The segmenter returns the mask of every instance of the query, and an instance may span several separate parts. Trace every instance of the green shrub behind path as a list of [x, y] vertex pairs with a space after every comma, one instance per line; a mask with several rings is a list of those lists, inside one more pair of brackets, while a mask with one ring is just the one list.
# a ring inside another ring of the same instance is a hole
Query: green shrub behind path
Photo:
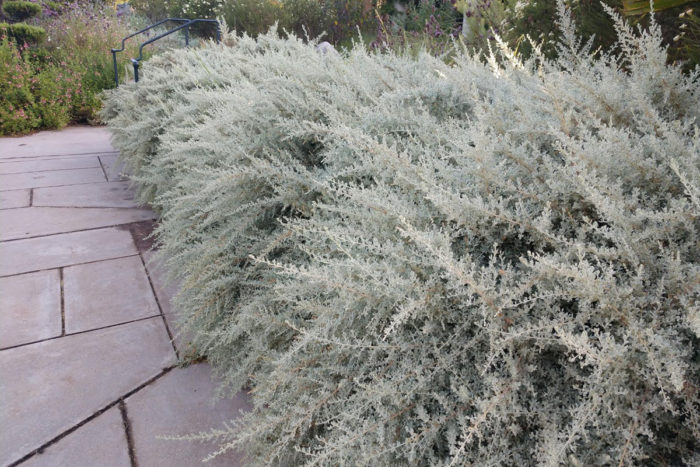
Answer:
[[27, 1], [5, 1], [2, 5], [2, 11], [14, 21], [23, 21], [41, 14], [41, 5]]
[[216, 440], [222, 449], [245, 448], [254, 464], [297, 465], [467, 465], [628, 465], [640, 463], [698, 464], [700, 417], [698, 341], [700, 333], [700, 141], [696, 123], [700, 110], [698, 76], [668, 66], [656, 28], [638, 38], [618, 23], [623, 56], [595, 59], [579, 46], [564, 13], [561, 22], [564, 40], [556, 63], [540, 57], [521, 64], [503, 49], [485, 63], [463, 52], [449, 65], [425, 54], [413, 59], [390, 54], [368, 54], [361, 46], [344, 55], [319, 52], [296, 38], [280, 39], [273, 31], [256, 39], [228, 37], [234, 46], [215, 45], [163, 54], [144, 64], [143, 81], [108, 93], [103, 114], [143, 199], [162, 213], [158, 236], [172, 273], [185, 285], [176, 300], [186, 328], [195, 333], [192, 350], [206, 356], [223, 379], [223, 393], [251, 385], [255, 410], [238, 426], [192, 437]]

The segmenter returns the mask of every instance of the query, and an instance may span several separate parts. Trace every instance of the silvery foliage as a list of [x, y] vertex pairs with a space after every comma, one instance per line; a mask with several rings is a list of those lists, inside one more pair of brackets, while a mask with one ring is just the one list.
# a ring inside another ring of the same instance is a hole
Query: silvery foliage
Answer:
[[185, 331], [194, 333], [193, 350], [208, 358], [224, 382], [223, 393], [249, 384], [255, 408], [241, 423], [192, 437], [219, 442], [219, 452], [244, 447], [252, 464], [307, 465], [565, 465], [698, 464], [700, 431], [699, 359], [700, 317], [700, 96], [697, 72], [688, 76], [667, 62], [658, 27], [639, 35], [617, 20], [621, 56], [597, 56], [577, 40], [562, 4], [559, 23], [564, 33], [556, 63], [537, 56], [524, 64], [506, 47], [496, 45], [486, 61], [462, 51], [450, 65], [424, 54], [415, 59], [389, 54], [369, 54], [360, 46], [345, 54], [320, 54], [297, 38], [280, 39], [274, 31], [257, 39], [232, 37], [233, 47], [212, 44], [156, 57], [146, 64], [142, 81], [110, 93], [103, 113], [142, 196], [163, 214], [157, 237], [172, 273], [184, 286], [177, 299]]

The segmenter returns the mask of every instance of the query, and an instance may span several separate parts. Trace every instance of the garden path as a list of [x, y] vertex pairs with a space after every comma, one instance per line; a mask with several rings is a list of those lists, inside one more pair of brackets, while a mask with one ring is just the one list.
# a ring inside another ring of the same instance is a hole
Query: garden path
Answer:
[[[120, 175], [116, 152], [109, 144], [110, 133], [103, 128], [73, 127], [16, 138], [0, 138], [0, 465], [53, 466], [193, 466], [217, 447], [212, 445], [159, 439], [163, 435], [182, 435], [219, 427], [250, 407], [244, 393], [231, 400], [214, 402], [210, 368], [204, 362], [180, 368], [176, 363], [186, 350], [187, 339], [176, 334], [170, 300], [175, 287], [166, 284], [146, 238], [152, 229], [154, 212], [137, 207], [127, 181]], [[238, 453], [228, 453], [208, 465], [240, 465]]]

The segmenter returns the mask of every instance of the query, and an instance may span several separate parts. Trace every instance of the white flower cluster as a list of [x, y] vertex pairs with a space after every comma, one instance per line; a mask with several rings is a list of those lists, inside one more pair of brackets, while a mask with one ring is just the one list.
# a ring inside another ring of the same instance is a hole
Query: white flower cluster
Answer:
[[144, 199], [162, 213], [158, 236], [171, 271], [184, 286], [176, 301], [186, 330], [194, 334], [193, 347], [208, 358], [224, 381], [223, 392], [250, 385], [255, 409], [240, 424], [191, 438], [217, 440], [220, 452], [243, 447], [256, 465], [579, 465], [700, 464], [700, 132], [700, 90], [697, 73], [687, 76], [667, 63], [658, 28], [637, 37], [618, 19], [621, 57], [595, 55], [578, 43], [563, 6], [559, 5], [564, 39], [556, 63], [537, 56], [523, 64], [505, 47], [483, 60], [460, 52], [449, 65], [425, 54], [414, 58], [368, 53], [359, 47], [346, 54], [321, 54], [300, 39], [279, 39], [274, 31], [257, 39], [228, 37], [229, 44], [175, 51], [145, 62], [142, 81], [109, 93], [103, 115]]

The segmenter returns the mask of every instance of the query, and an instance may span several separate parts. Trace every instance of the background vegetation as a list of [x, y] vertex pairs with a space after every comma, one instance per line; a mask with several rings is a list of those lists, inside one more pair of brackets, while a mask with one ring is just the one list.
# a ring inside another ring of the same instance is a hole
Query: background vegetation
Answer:
[[[449, 53], [453, 40], [458, 39], [472, 47], [483, 48], [498, 34], [525, 57], [531, 52], [531, 45], [526, 36], [541, 44], [543, 50], [550, 56], [556, 52], [557, 30], [552, 26], [557, 0], [250, 0], [132, 0], [131, 5], [153, 19], [169, 16], [184, 17], [224, 17], [229, 28], [255, 36], [268, 30], [273, 24], [278, 23], [279, 29], [293, 32], [300, 37], [316, 37], [325, 31], [325, 40], [337, 45], [349, 46], [352, 38], [358, 38], [358, 29], [368, 44], [380, 49], [427, 49], [438, 55]], [[608, 6], [621, 13], [627, 11], [630, 23], [648, 27], [650, 15], [642, 0], [628, 1], [626, 7], [623, 0], [577, 0], [568, 2], [575, 22], [583, 40], [593, 39], [594, 48], [608, 50], [616, 44], [613, 23], [603, 6]], [[661, 28], [665, 43], [670, 47], [669, 59], [688, 62], [690, 68], [700, 60], [697, 8], [700, 2], [684, 0], [669, 0], [658, 3], [656, 19]]]
[[[533, 42], [550, 58], [555, 57], [558, 34], [551, 21], [556, 0], [361, 0], [132, 0], [127, 14], [117, 18], [114, 1], [84, 0], [72, 2], [0, 0], [0, 15], [10, 22], [0, 23], [3, 52], [8, 61], [3, 64], [3, 74], [18, 66], [29, 78], [12, 77], [14, 83], [23, 86], [22, 92], [7, 92], [1, 99], [0, 134], [17, 134], [40, 128], [58, 128], [71, 121], [96, 123], [101, 102], [98, 93], [112, 86], [110, 48], [117, 45], [122, 37], [150, 22], [167, 17], [219, 17], [240, 34], [259, 35], [277, 23], [279, 31], [287, 31], [304, 38], [322, 37], [338, 47], [351, 47], [354, 40], [362, 40], [370, 49], [402, 51], [417, 54], [423, 50], [449, 61], [456, 43], [485, 51], [498, 35], [520, 55], [527, 58], [533, 51]], [[669, 46], [669, 60], [681, 63], [687, 71], [700, 62], [700, 20], [697, 15], [697, 2], [682, 0], [668, 0], [659, 4], [663, 11], [656, 14], [665, 44]], [[631, 12], [627, 19], [634, 25], [648, 26], [651, 15], [639, 1], [605, 0], [579, 0], [570, 2], [573, 17], [583, 40], [592, 39], [594, 49], [611, 52], [616, 45], [612, 20], [604, 10], [604, 4], [620, 12]], [[193, 33], [211, 37], [211, 28], [205, 26], [194, 29]], [[125, 57], [133, 56], [136, 42], [130, 42]], [[59, 77], [71, 77], [60, 83], [49, 83]], [[120, 63], [120, 74], [126, 69]]]
[[[117, 18], [112, 8], [99, 3], [86, 2], [78, 3], [47, 2], [41, 5], [41, 15], [32, 19], [29, 27], [39, 29], [42, 33], [30, 40], [28, 36], [20, 37], [0, 28], [0, 87], [3, 91], [0, 95], [0, 135], [25, 133], [37, 129], [59, 128], [71, 122], [96, 122], [101, 105], [100, 93], [105, 89], [113, 86], [112, 60], [109, 50], [114, 47], [136, 26], [130, 18]], [[125, 53], [134, 55], [134, 43]]]

